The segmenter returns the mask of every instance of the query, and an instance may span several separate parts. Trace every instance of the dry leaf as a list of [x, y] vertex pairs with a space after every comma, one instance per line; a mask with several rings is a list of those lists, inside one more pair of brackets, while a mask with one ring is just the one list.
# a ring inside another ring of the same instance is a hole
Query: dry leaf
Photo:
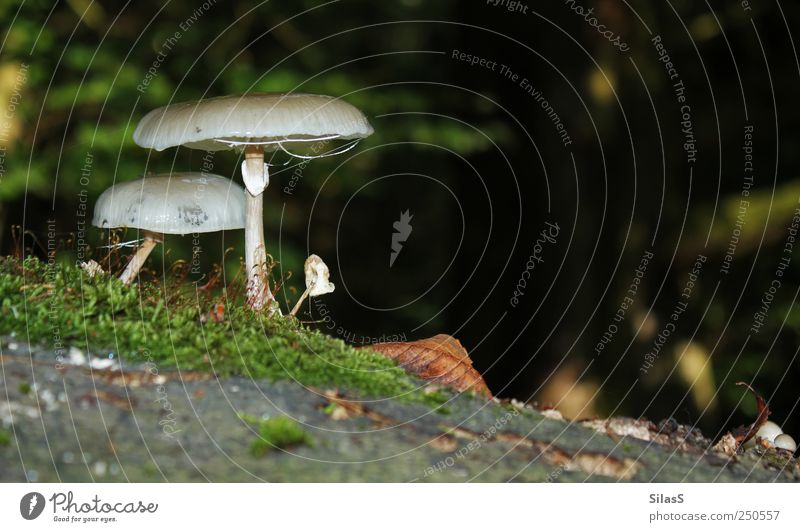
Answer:
[[473, 368], [471, 360], [467, 352], [458, 340], [447, 334], [440, 334], [430, 338], [409, 342], [390, 342], [374, 344], [370, 348], [394, 360], [407, 371], [422, 378], [442, 385], [451, 387], [458, 391], [473, 390], [478, 393], [491, 398], [491, 393], [480, 373]]
[[212, 321], [218, 323], [223, 322], [225, 318], [225, 306], [221, 303], [216, 303], [213, 307], [208, 313], [201, 316], [200, 319], [201, 323], [206, 323]]
[[738, 446], [740, 447], [755, 435], [759, 429], [768, 419], [770, 413], [769, 406], [762, 396], [757, 393], [749, 384], [742, 382], [737, 382], [736, 385], [743, 385], [754, 394], [756, 398], [758, 415], [755, 421], [749, 426], [741, 426], [733, 430], [732, 434]]
[[100, 264], [93, 260], [89, 260], [88, 262], [81, 262], [80, 265], [81, 269], [87, 274], [89, 278], [93, 278], [98, 275], [101, 275], [105, 273]]
[[738, 444], [735, 438], [731, 433], [726, 433], [710, 450], [730, 456], [735, 455], [738, 448]]

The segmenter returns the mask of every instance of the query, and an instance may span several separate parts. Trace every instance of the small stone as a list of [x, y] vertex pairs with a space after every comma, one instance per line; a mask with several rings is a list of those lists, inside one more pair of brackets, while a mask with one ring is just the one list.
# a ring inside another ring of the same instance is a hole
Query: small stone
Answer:
[[564, 418], [563, 416], [558, 410], [554, 409], [547, 409], [542, 411], [543, 416], [546, 418], [560, 421], [565, 419]]
[[334, 409], [331, 411], [330, 416], [332, 420], [338, 421], [342, 421], [350, 418], [349, 411], [340, 405], [336, 405]]
[[107, 471], [107, 466], [105, 462], [103, 461], [97, 461], [93, 466], [93, 471], [96, 476], [105, 476], [105, 475]]
[[511, 405], [516, 408], [520, 410], [527, 408], [527, 405], [521, 401], [515, 398], [512, 398], [510, 402]]
[[71, 364], [79, 366], [85, 365], [87, 361], [85, 356], [83, 352], [79, 349], [73, 346], [72, 345], [69, 349], [67, 356], [68, 362]]
[[116, 362], [113, 360], [101, 358], [92, 358], [90, 361], [90, 366], [92, 369], [105, 370], [110, 369], [116, 366]]
[[56, 396], [52, 391], [48, 389], [44, 389], [39, 393], [39, 397], [41, 402], [47, 411], [51, 411], [57, 408], [56, 401]]

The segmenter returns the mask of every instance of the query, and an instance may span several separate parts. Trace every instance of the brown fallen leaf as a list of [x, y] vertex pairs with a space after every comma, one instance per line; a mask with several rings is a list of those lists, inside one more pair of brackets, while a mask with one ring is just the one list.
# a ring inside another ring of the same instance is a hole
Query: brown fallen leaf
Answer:
[[739, 447], [752, 438], [763, 424], [767, 421], [770, 413], [769, 406], [762, 396], [755, 391], [750, 385], [744, 382], [737, 382], [736, 385], [742, 385], [747, 387], [756, 397], [758, 414], [756, 419], [750, 426], [744, 425], [734, 429], [731, 433]]
[[407, 371], [422, 378], [459, 391], [473, 390], [491, 399], [492, 395], [480, 373], [473, 368], [472, 362], [467, 352], [457, 339], [447, 334], [440, 334], [430, 338], [409, 342], [390, 342], [375, 344], [368, 347], [394, 360]]

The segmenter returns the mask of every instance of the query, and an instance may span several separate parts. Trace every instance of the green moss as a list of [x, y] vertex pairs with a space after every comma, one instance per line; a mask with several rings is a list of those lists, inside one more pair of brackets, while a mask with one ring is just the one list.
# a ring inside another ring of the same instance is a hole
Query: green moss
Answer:
[[4, 429], [0, 429], [0, 446], [7, 446], [10, 444], [11, 440], [11, 435], [8, 431]]
[[31, 387], [29, 383], [25, 382], [21, 382], [18, 386], [18, 390], [20, 394], [25, 395], [29, 394], [31, 390]]
[[[252, 311], [244, 304], [242, 287], [236, 284], [214, 291], [202, 290], [195, 284], [185, 282], [179, 274], [168, 274], [165, 279], [129, 287], [106, 275], [90, 278], [73, 264], [57, 264], [51, 267], [34, 258], [22, 260], [0, 257], [0, 334], [27, 332], [30, 338], [62, 355], [71, 344], [91, 353], [114, 353], [122, 362], [155, 364], [161, 372], [175, 366], [183, 370], [206, 371], [222, 376], [238, 375], [254, 378], [296, 381], [304, 385], [317, 387], [334, 386], [339, 389], [377, 397], [395, 397], [402, 401], [420, 402], [435, 408], [448, 400], [446, 393], [426, 394], [419, 380], [410, 376], [388, 358], [366, 349], [357, 349], [339, 340], [300, 324], [294, 318], [270, 317]], [[218, 321], [209, 311], [224, 307], [224, 318]]]
[[449, 408], [445, 406], [439, 406], [435, 408], [435, 410], [438, 414], [446, 416], [451, 414], [452, 410]]
[[280, 416], [258, 422], [258, 428], [259, 438], [254, 441], [251, 446], [251, 452], [256, 456], [262, 456], [271, 451], [278, 449], [286, 449], [293, 446], [305, 444], [312, 445], [313, 441], [297, 422], [287, 417]]
[[153, 464], [149, 462], [145, 462], [142, 466], [141, 469], [145, 477], [149, 479], [157, 479], [162, 477], [162, 474], [157, 467]]
[[628, 454], [633, 452], [636, 450], [636, 446], [626, 441], [622, 443], [622, 449], [624, 453]]
[[756, 454], [760, 455], [758, 459], [765, 461], [770, 466], [776, 469], [786, 469], [793, 462], [793, 458], [790, 454], [777, 451], [774, 449], [768, 449], [761, 452], [756, 451]]

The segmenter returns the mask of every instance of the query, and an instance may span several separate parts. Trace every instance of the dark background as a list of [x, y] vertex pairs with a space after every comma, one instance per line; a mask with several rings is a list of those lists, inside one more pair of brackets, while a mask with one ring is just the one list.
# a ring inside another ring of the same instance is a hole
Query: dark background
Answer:
[[[186, 149], [149, 152], [134, 145], [130, 134], [146, 111], [172, 102], [253, 91], [298, 91], [337, 95], [365, 111], [376, 131], [351, 153], [308, 163], [290, 194], [285, 191], [294, 168], [274, 173], [265, 198], [267, 248], [280, 263], [278, 276], [289, 277], [280, 295], [284, 307], [293, 305], [305, 255], [316, 252], [329, 263], [337, 291], [311, 305], [314, 320], [327, 313], [328, 321], [315, 325], [355, 343], [392, 334], [414, 339], [446, 331], [461, 339], [496, 395], [555, 405], [570, 417], [629, 415], [696, 423], [712, 436], [752, 418], [755, 404], [734, 382], [749, 381], [771, 401], [773, 419], [797, 437], [798, 262], [795, 255], [758, 334], [749, 331], [783, 253], [789, 223], [798, 203], [798, 62], [791, 33], [799, 18], [795, 3], [760, 2], [749, 11], [737, 2], [529, 2], [513, 6], [475, 1], [208, 2], [72, 2], [1, 2], [0, 101], [3, 105], [0, 182], [1, 252], [42, 254], [48, 219], [56, 219], [61, 260], [73, 260], [81, 171], [90, 152], [89, 203], [110, 185], [149, 173], [203, 169], [203, 153]], [[659, 34], [686, 90], [697, 151], [696, 162], [687, 162], [679, 105], [651, 38]], [[241, 232], [203, 236], [200, 257], [204, 270], [224, 260], [230, 279], [244, 250]], [[667, 326], [697, 255], [708, 257], [682, 315], [647, 374], [640, 371], [659, 332]], [[740, 214], [744, 174], [743, 129], [753, 126], [753, 182], [729, 274], [720, 271]], [[546, 221], [560, 224], [556, 242], [546, 244], [516, 307], [510, 301]], [[645, 251], [654, 253], [632, 306], [620, 323], [612, 321]], [[412, 232], [393, 266], [389, 267], [392, 225], [406, 209], [413, 213]], [[583, 5], [631, 48], [616, 49], [571, 8]], [[550, 115], [519, 83], [523, 78], [544, 95], [573, 141], [564, 147]], [[240, 182], [237, 153], [217, 152], [212, 171]], [[165, 263], [191, 258], [191, 237], [169, 237]], [[166, 42], [177, 30], [181, 38], [164, 55], [148, 85], [137, 91]], [[453, 58], [454, 49], [498, 63], [494, 71]], [[106, 236], [94, 228], [89, 234], [90, 256], [101, 257]], [[598, 356], [594, 348], [612, 322], [619, 330]], [[499, 73], [501, 64], [520, 76], [516, 82]], [[155, 276], [162, 263], [160, 250], [150, 264]]]

